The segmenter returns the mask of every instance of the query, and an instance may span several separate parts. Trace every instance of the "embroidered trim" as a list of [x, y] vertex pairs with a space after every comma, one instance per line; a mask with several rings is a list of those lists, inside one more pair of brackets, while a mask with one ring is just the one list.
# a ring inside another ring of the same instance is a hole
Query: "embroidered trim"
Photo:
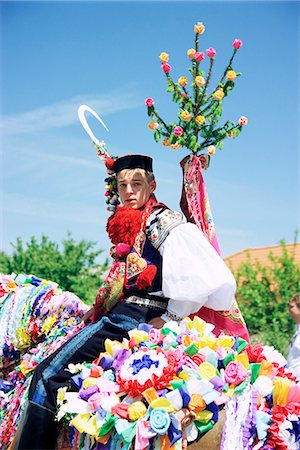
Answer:
[[167, 322], [171, 320], [172, 321], [180, 322], [183, 319], [176, 314], [174, 313], [169, 312], [171, 311], [166, 310], [164, 314], [161, 317], [163, 320]]
[[131, 303], [136, 304], [147, 307], [152, 308], [157, 308], [165, 310], [166, 308], [167, 302], [165, 301], [160, 301], [148, 298], [143, 298], [136, 296], [131, 296], [123, 300], [127, 303]]
[[165, 240], [169, 234], [171, 230], [182, 224], [186, 223], [186, 221], [181, 213], [167, 209], [162, 209], [154, 212], [150, 217], [146, 226], [145, 233], [152, 244], [154, 248], [159, 249], [159, 248]]

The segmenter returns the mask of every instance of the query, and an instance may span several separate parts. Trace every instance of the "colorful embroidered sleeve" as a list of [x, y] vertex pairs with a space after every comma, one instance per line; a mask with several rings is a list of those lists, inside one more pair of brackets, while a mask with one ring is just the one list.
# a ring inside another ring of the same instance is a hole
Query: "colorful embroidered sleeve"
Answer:
[[159, 249], [173, 229], [182, 224], [187, 223], [184, 217], [181, 213], [164, 208], [162, 208], [154, 211], [149, 218], [146, 225], [145, 233], [148, 238], [152, 244], [156, 249]]

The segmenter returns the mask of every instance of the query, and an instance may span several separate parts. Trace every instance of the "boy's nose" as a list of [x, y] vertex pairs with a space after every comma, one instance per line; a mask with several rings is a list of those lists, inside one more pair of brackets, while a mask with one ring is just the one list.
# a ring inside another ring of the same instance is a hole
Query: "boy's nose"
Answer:
[[133, 191], [131, 184], [127, 184], [126, 187], [126, 192], [128, 193], [132, 193]]

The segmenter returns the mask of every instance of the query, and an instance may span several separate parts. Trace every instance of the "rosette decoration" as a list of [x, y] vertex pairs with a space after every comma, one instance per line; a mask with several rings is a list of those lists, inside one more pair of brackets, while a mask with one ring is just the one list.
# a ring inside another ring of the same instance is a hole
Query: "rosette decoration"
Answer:
[[56, 283], [30, 275], [21, 274], [0, 275], [0, 449], [6, 447], [14, 433], [21, 411], [24, 406], [31, 376], [36, 366], [47, 356], [56, 350], [83, 326], [81, 319], [88, 308], [74, 293], [61, 291]]
[[[195, 38], [194, 48], [187, 50], [187, 57], [191, 61], [190, 78], [181, 75], [176, 83], [170, 75], [172, 68], [169, 62], [169, 55], [164, 51], [159, 56], [162, 70], [166, 77], [168, 87], [166, 91], [172, 93], [172, 100], [179, 105], [178, 118], [175, 122], [168, 123], [158, 114], [153, 98], [146, 98], [145, 103], [150, 120], [148, 128], [154, 131], [154, 138], [157, 143], [162, 138], [162, 144], [175, 150], [181, 147], [186, 147], [194, 154], [205, 156], [203, 163], [204, 168], [208, 167], [211, 156], [215, 154], [216, 149], [222, 149], [225, 137], [236, 138], [248, 121], [246, 117], [241, 116], [237, 122], [228, 120], [224, 124], [219, 125], [223, 110], [222, 105], [224, 100], [235, 85], [235, 80], [242, 74], [233, 69], [233, 61], [236, 54], [243, 44], [240, 39], [235, 39], [233, 43], [233, 53], [227, 65], [216, 86], [209, 93], [209, 89], [213, 67], [216, 57], [216, 50], [211, 47], [206, 49], [205, 54], [199, 46], [199, 37], [205, 32], [205, 26], [200, 21], [194, 26]], [[209, 60], [209, 67], [207, 73], [201, 68], [206, 56]]]
[[285, 367], [286, 361], [273, 347], [261, 346], [249, 346], [244, 339], [223, 335], [216, 338], [212, 332], [214, 327], [195, 316], [193, 320], [186, 318], [179, 323], [167, 322], [160, 331], [147, 324], [142, 324], [136, 329], [129, 332], [129, 338], [121, 342], [105, 340], [105, 349], [92, 364], [69, 365], [69, 369], [73, 374], [70, 387], [59, 390], [57, 419], [69, 425], [69, 436], [71, 449], [136, 449], [143, 450], [163, 448], [181, 449], [184, 440], [192, 442], [200, 438], [218, 422], [221, 408], [225, 410], [226, 418], [221, 445], [222, 450], [237, 450], [265, 448], [297, 449], [300, 437], [299, 423], [300, 413], [300, 385]]

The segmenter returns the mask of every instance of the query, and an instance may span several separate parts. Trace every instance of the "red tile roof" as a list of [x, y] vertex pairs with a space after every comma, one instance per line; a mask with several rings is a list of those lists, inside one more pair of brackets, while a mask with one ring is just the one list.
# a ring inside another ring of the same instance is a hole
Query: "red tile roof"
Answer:
[[[240, 264], [247, 261], [249, 255], [252, 262], [254, 263], [257, 261], [266, 266], [271, 265], [271, 263], [268, 257], [271, 253], [275, 256], [280, 256], [282, 253], [282, 245], [277, 245], [275, 246], [271, 246], [256, 248], [249, 248], [224, 258], [225, 263], [229, 266], [231, 270], [235, 271]], [[300, 243], [290, 243], [285, 245], [285, 247], [289, 253], [294, 255], [296, 262], [300, 264]]]

